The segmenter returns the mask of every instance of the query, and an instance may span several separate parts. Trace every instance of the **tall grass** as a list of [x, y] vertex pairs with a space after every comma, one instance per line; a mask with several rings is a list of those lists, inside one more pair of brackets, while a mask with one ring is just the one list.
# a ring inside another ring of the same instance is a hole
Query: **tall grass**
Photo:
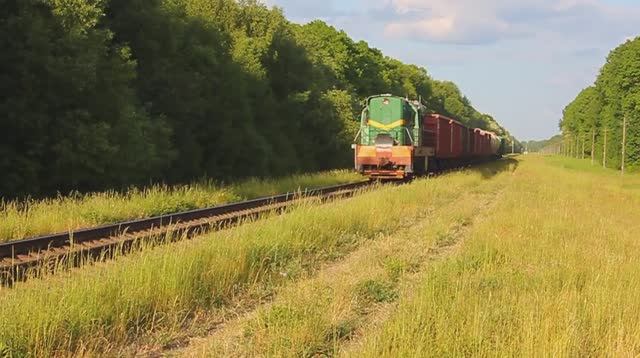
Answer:
[[264, 307], [248, 317], [237, 321], [180, 353], [184, 356], [212, 356], [216, 357], [245, 356], [291, 357], [298, 356], [333, 356], [339, 354], [351, 341], [355, 341], [390, 310], [395, 300], [413, 291], [412, 277], [442, 250], [455, 243], [462, 228], [483, 213], [485, 202], [494, 196], [509, 176], [505, 173], [494, 180], [481, 182], [475, 189], [475, 194], [452, 195], [450, 202], [433, 206], [429, 203], [424, 203], [429, 210], [425, 216], [413, 220], [410, 227], [399, 229], [362, 247], [337, 264], [326, 267], [315, 277], [298, 281], [289, 285], [279, 293], [273, 304]]
[[360, 176], [349, 171], [330, 171], [321, 173], [302, 175], [296, 175], [284, 178], [267, 180], [253, 179], [226, 186], [210, 182], [196, 183], [184, 186], [155, 186], [144, 189], [132, 189], [123, 193], [113, 191], [83, 195], [60, 196], [53, 199], [0, 202], [0, 242], [13, 240], [35, 235], [66, 231], [132, 219], [141, 218], [206, 207], [264, 196], [274, 195], [309, 188], [315, 188], [362, 180]]
[[206, 314], [228, 307], [252, 287], [275, 286], [317, 266], [322, 262], [340, 257], [367, 239], [396, 230], [424, 213], [430, 207], [435, 207], [478, 186], [486, 177], [478, 173], [463, 173], [426, 181], [420, 181], [404, 187], [388, 187], [347, 200], [320, 206], [304, 206], [286, 215], [207, 235], [202, 238], [133, 254], [116, 261], [44, 280], [34, 280], [0, 293], [0, 340], [8, 352], [17, 355], [35, 355], [44, 356], [117, 352], [118, 347], [134, 342], [149, 334], [170, 336], [183, 329], [198, 312]]
[[637, 261], [640, 254], [640, 198], [638, 190], [627, 185], [639, 182], [639, 177], [620, 178], [571, 160], [530, 156], [520, 166], [514, 182], [495, 211], [473, 228], [472, 234], [461, 253], [433, 266], [426, 274], [416, 296], [403, 301], [395, 315], [378, 331], [369, 336], [363, 349], [354, 355], [365, 356], [636, 356], [640, 353], [640, 268]]

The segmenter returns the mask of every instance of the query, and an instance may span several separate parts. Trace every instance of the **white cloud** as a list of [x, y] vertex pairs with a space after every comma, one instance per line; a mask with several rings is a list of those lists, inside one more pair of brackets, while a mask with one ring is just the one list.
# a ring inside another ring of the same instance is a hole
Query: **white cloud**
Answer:
[[512, 29], [510, 25], [506, 22], [496, 18], [487, 17], [483, 18], [476, 18], [470, 21], [459, 13], [452, 12], [446, 14], [430, 16], [422, 19], [418, 19], [410, 21], [396, 21], [388, 23], [385, 28], [385, 34], [392, 37], [412, 37], [416, 39], [424, 39], [439, 42], [468, 43], [475, 43], [492, 42], [497, 38], [502, 36], [510, 32], [514, 35], [518, 34], [517, 29]]
[[389, 7], [395, 12], [396, 18], [385, 25], [385, 34], [390, 37], [409, 38], [443, 43], [472, 44], [491, 43], [510, 38], [526, 36], [535, 36], [545, 32], [552, 32], [563, 35], [570, 35], [571, 31], [589, 31], [590, 27], [600, 28], [605, 24], [624, 19], [632, 20], [639, 15], [637, 8], [631, 13], [623, 9], [607, 6], [595, 0], [483, 0], [388, 0]]

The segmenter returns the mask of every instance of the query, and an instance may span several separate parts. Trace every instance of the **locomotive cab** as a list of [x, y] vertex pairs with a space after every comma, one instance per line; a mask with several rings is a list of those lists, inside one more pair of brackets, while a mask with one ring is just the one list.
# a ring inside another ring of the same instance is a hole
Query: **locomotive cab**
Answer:
[[403, 98], [390, 95], [381, 95], [368, 98], [361, 117], [361, 126], [357, 142], [354, 146], [355, 154], [355, 166], [357, 171], [375, 179], [401, 179], [411, 175], [414, 171], [413, 155], [414, 147], [419, 144], [420, 130], [420, 111], [422, 107]]

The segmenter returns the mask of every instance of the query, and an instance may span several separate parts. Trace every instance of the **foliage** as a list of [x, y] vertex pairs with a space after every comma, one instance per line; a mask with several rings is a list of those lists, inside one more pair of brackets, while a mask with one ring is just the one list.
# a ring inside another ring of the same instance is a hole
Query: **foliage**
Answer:
[[576, 99], [565, 108], [563, 118], [560, 124], [565, 141], [566, 152], [578, 156], [584, 146], [586, 155], [592, 155], [599, 160], [603, 160], [605, 149], [605, 134], [607, 139], [606, 144], [606, 162], [608, 166], [615, 168], [621, 168], [623, 125], [623, 118], [627, 117], [627, 132], [626, 161], [627, 165], [636, 168], [640, 166], [640, 38], [629, 40], [612, 51], [594, 84], [580, 92]]
[[18, 197], [26, 195], [50, 195], [60, 192], [118, 189], [155, 182], [182, 183], [205, 177], [222, 180], [320, 170], [348, 166], [351, 154], [348, 147], [356, 133], [361, 101], [367, 96], [386, 92], [422, 98], [435, 110], [454, 116], [468, 124], [507, 134], [490, 116], [479, 114], [453, 83], [433, 81], [425, 70], [384, 56], [364, 42], [355, 42], [344, 33], [318, 20], [302, 26], [288, 22], [279, 8], [269, 8], [258, 1], [210, 0], [0, 0], [4, 12], [0, 16], [0, 104], [2, 132], [0, 136], [0, 197]]
[[529, 152], [533, 153], [537, 152], [541, 152], [551, 147], [554, 147], [562, 141], [562, 135], [556, 135], [549, 139], [545, 140], [535, 141], [536, 140], [525, 141], [522, 143], [525, 148]]
[[157, 176], [168, 146], [166, 135], [171, 131], [160, 121], [153, 121], [138, 103], [130, 86], [135, 74], [135, 62], [128, 48], [117, 45], [112, 40], [113, 32], [96, 26], [102, 15], [101, 3], [96, 1], [67, 1], [3, 0], [0, 4], [3, 10], [0, 32], [0, 111], [0, 172], [4, 173], [0, 186], [0, 195], [14, 196], [26, 193], [37, 193], [76, 188], [94, 189], [106, 186], [141, 182]]

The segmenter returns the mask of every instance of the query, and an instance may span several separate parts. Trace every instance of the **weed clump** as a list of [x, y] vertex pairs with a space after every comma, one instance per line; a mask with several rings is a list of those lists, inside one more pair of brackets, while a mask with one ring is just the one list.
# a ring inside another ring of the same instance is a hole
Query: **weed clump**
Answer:
[[356, 291], [358, 297], [366, 301], [377, 303], [385, 303], [393, 301], [397, 299], [398, 295], [394, 285], [389, 282], [377, 280], [367, 280], [358, 285]]

